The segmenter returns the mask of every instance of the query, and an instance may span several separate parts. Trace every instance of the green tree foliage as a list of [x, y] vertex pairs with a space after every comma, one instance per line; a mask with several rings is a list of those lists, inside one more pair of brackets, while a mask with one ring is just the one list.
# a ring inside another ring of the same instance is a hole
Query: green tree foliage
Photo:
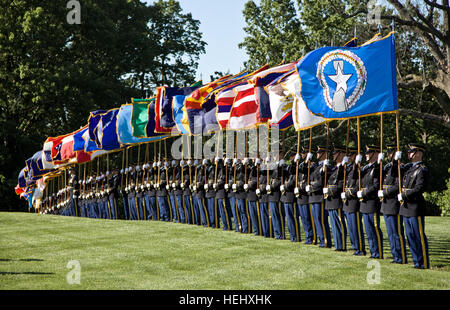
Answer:
[[199, 23], [189, 14], [184, 14], [178, 2], [173, 0], [159, 1], [151, 5], [147, 5], [138, 0], [87, 0], [81, 1], [81, 24], [68, 24], [66, 17], [70, 10], [66, 8], [66, 1], [40, 0], [0, 0], [0, 103], [0, 209], [13, 208], [18, 202], [13, 190], [17, 182], [17, 174], [25, 165], [25, 160], [41, 149], [46, 138], [73, 131], [86, 124], [90, 111], [117, 107], [134, 97], [145, 96], [145, 91], [152, 92], [152, 87], [161, 84], [157, 72], [163, 72], [164, 84], [185, 84], [193, 81], [199, 55], [204, 51], [204, 43], [198, 30]]
[[[413, 1], [407, 1], [406, 11], [399, 13], [400, 7], [397, 0], [388, 0], [389, 4], [380, 8], [382, 34], [386, 35], [391, 29], [392, 19], [396, 22], [396, 40], [398, 92], [400, 112], [400, 147], [406, 152], [406, 144], [412, 141], [425, 143], [427, 149], [425, 160], [431, 175], [428, 191], [441, 191], [446, 189], [446, 179], [450, 178], [448, 159], [450, 148], [448, 141], [450, 136], [449, 119], [446, 107], [450, 102], [445, 92], [445, 66], [448, 62], [448, 43], [441, 39], [443, 34], [449, 37], [448, 23], [448, 1], [444, 0], [447, 9], [439, 7], [431, 0], [420, 5]], [[359, 43], [363, 43], [374, 36], [378, 31], [378, 24], [368, 23], [368, 1], [340, 0], [325, 0], [321, 1], [307, 0], [260, 0], [259, 5], [250, 0], [243, 11], [247, 24], [244, 29], [247, 35], [240, 47], [246, 49], [249, 59], [248, 65], [253, 68], [263, 65], [268, 57], [273, 65], [282, 61], [281, 52], [275, 53], [270, 51], [290, 51], [288, 60], [291, 61], [318, 47], [329, 45], [339, 46], [344, 44], [353, 37], [355, 31]], [[361, 119], [361, 145], [380, 143], [380, 116]], [[329, 144], [346, 145], [347, 121], [331, 121]], [[395, 117], [391, 115], [384, 115], [383, 138], [384, 146], [388, 143], [396, 143], [395, 126]], [[292, 128], [285, 132], [286, 158], [296, 152], [296, 134]], [[324, 125], [313, 129], [313, 146], [326, 143], [326, 131]], [[350, 145], [356, 146], [356, 120], [350, 120]], [[296, 40], [280, 40], [275, 36], [269, 41], [260, 33], [278, 33], [285, 38], [296, 38]], [[308, 147], [309, 133], [302, 133], [301, 145]]]

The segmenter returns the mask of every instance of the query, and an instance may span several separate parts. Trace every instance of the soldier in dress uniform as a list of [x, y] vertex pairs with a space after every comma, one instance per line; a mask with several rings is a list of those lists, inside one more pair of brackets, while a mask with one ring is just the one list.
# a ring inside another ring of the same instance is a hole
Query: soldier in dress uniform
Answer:
[[260, 213], [261, 213], [257, 195], [256, 193], [258, 180], [257, 179], [258, 175], [257, 171], [259, 168], [260, 160], [256, 159], [253, 165], [249, 168], [248, 177], [248, 182], [244, 185], [244, 189], [246, 189], [247, 193], [247, 200], [251, 224], [253, 229], [254, 235], [262, 235], [262, 227]]
[[183, 191], [183, 201], [186, 211], [187, 224], [197, 224], [197, 218], [194, 212], [193, 201], [191, 189], [192, 171], [191, 166], [193, 161], [189, 160], [182, 165], [183, 169], [183, 179], [180, 185]]
[[342, 210], [343, 206], [341, 198], [341, 194], [343, 190], [344, 174], [345, 165], [348, 161], [345, 148], [337, 146], [334, 146], [333, 159], [336, 164], [329, 171], [330, 175], [327, 181], [327, 187], [323, 189], [325, 201], [325, 208], [329, 214], [335, 248], [336, 251], [346, 251], [347, 228], [344, 215]]
[[258, 196], [261, 215], [261, 224], [262, 232], [263, 236], [267, 238], [272, 237], [272, 227], [270, 214], [269, 207], [269, 200], [268, 195], [266, 190], [267, 186], [267, 171], [261, 167], [259, 179], [259, 187], [256, 191], [256, 195]]
[[283, 171], [283, 179], [284, 183], [280, 187], [281, 196], [280, 200], [283, 205], [285, 211], [287, 224], [291, 242], [301, 242], [299, 216], [298, 207], [295, 201], [295, 196], [294, 191], [295, 185], [296, 171], [296, 167], [294, 161], [294, 156], [292, 156], [290, 164], [280, 163], [281, 167]]
[[361, 163], [362, 156], [357, 154], [357, 150], [355, 149], [349, 148], [347, 153], [348, 161], [346, 164], [345, 191], [341, 193], [341, 198], [343, 202], [343, 209], [346, 216], [349, 235], [353, 250], [355, 251], [352, 255], [366, 255], [364, 234], [362, 220], [362, 215], [359, 211], [360, 203], [357, 193], [359, 189], [358, 182], [358, 163]]
[[153, 161], [153, 164], [149, 163], [147, 165], [147, 170], [146, 187], [145, 194], [148, 213], [148, 217], [149, 221], [150, 219], [154, 221], [158, 220], [158, 216], [159, 216], [157, 208], [156, 195], [156, 191], [154, 185], [156, 181], [156, 177], [157, 173], [155, 174], [156, 169], [157, 167], [157, 163]]
[[123, 204], [123, 208], [124, 212], [125, 220], [129, 220], [130, 218], [130, 208], [128, 202], [128, 182], [129, 168], [125, 166], [125, 169], [121, 169], [120, 173], [121, 181], [121, 187], [120, 192], [122, 196]]
[[314, 222], [312, 218], [311, 209], [309, 202], [309, 197], [306, 191], [307, 180], [308, 174], [308, 164], [306, 160], [307, 158], [311, 160], [313, 155], [309, 153], [309, 158], [308, 156], [308, 152], [304, 147], [301, 151], [301, 154], [297, 154], [294, 161], [298, 166], [298, 181], [297, 188], [294, 189], [294, 194], [296, 195], [298, 208], [299, 212], [305, 234], [305, 244], [312, 244], [316, 241]]
[[400, 209], [399, 213], [404, 219], [405, 229], [406, 235], [414, 264], [414, 268], [422, 269], [426, 269], [430, 268], [428, 241], [425, 232], [425, 202], [423, 194], [428, 183], [428, 170], [422, 161], [423, 154], [425, 150], [423, 145], [416, 143], [409, 143], [408, 157], [411, 163], [405, 167], [405, 172], [402, 181], [402, 191], [398, 195], [398, 199], [400, 203]]
[[371, 255], [371, 258], [383, 259], [383, 237], [380, 224], [380, 201], [377, 196], [378, 191], [380, 187], [380, 167], [379, 163], [381, 160], [379, 147], [374, 146], [367, 146], [365, 155], [368, 162], [368, 164], [361, 169], [361, 182], [360, 189], [357, 193], [357, 196], [360, 200], [360, 211], [363, 215], [364, 225]]
[[136, 190], [136, 200], [138, 212], [138, 220], [146, 220], [147, 216], [147, 213], [145, 205], [144, 197], [144, 193], [145, 187], [143, 177], [144, 179], [144, 170], [143, 166], [138, 165], [137, 164], [135, 168], [136, 172], [136, 182], [135, 186]]
[[117, 169], [113, 169], [112, 174], [106, 173], [109, 177], [107, 181], [108, 183], [108, 190], [107, 190], [109, 206], [111, 211], [111, 219], [118, 219], [117, 202], [119, 191], [120, 177], [119, 172]]
[[159, 171], [159, 177], [157, 183], [155, 184], [156, 188], [156, 193], [157, 199], [160, 215], [160, 219], [167, 222], [170, 221], [170, 212], [171, 214], [170, 206], [168, 202], [168, 195], [166, 186], [167, 184], [167, 168], [168, 164], [166, 161], [162, 167], [162, 163], [159, 161], [157, 164]]
[[137, 174], [136, 167], [134, 166], [130, 166], [129, 169], [128, 193], [128, 203], [130, 211], [130, 220], [139, 220], [139, 212], [137, 203], [136, 190]]
[[274, 166], [269, 180], [270, 184], [266, 186], [266, 191], [268, 194], [269, 204], [273, 230], [276, 239], [285, 239], [284, 228], [284, 223], [283, 212], [281, 207], [280, 198], [280, 191], [282, 172], [282, 167], [279, 161], [271, 164]]
[[235, 196], [241, 227], [241, 233], [249, 233], [250, 231], [248, 211], [248, 207], [246, 202], [246, 198], [247, 194], [244, 188], [245, 183], [246, 185], [244, 166], [248, 164], [248, 160], [246, 157], [243, 164], [239, 159], [236, 164], [236, 178], [235, 182], [232, 186]]
[[309, 196], [309, 201], [314, 221], [314, 226], [316, 230], [316, 234], [319, 240], [319, 246], [324, 247], [331, 248], [332, 244], [329, 224], [328, 221], [328, 211], [325, 209], [324, 204], [323, 190], [325, 178], [325, 171], [329, 172], [329, 162], [326, 156], [327, 148], [319, 145], [315, 156], [319, 162], [311, 165], [310, 178], [310, 184], [305, 187], [305, 189]]
[[204, 160], [204, 170], [206, 167], [206, 178], [204, 186], [205, 192], [205, 204], [207, 207], [208, 216], [210, 227], [215, 228], [217, 223], [217, 228], [221, 227], [220, 226], [218, 221], [216, 221], [217, 217], [216, 202], [215, 198], [216, 192], [213, 187], [215, 175], [215, 167], [209, 159]]
[[216, 182], [213, 186], [216, 192], [216, 201], [222, 224], [224, 230], [232, 230], [232, 226], [231, 217], [232, 215], [230, 207], [227, 201], [227, 193], [225, 189], [226, 181], [228, 175], [227, 166], [224, 159], [216, 158], [216, 164], [218, 165], [217, 178]]
[[239, 232], [241, 227], [240, 220], [236, 199], [236, 194], [234, 190], [233, 189], [233, 184], [235, 183], [234, 172], [235, 167], [237, 163], [237, 159], [226, 159], [226, 161], [228, 172], [228, 184], [224, 184], [226, 190], [230, 207], [233, 217], [234, 222], [235, 232]]
[[204, 165], [206, 165], [205, 159], [203, 162], [199, 162], [195, 169], [196, 169], [196, 181], [194, 189], [194, 193], [196, 205], [198, 211], [200, 216], [201, 224], [205, 227], [210, 227], [208, 214], [207, 207], [204, 200], [205, 196], [205, 191], [204, 186], [205, 184]]
[[187, 223], [185, 204], [183, 202], [183, 190], [180, 185], [182, 181], [181, 178], [184, 161], [182, 161], [178, 164], [175, 160], [175, 166], [172, 168], [175, 169], [175, 181], [172, 182], [173, 194], [174, 194], [180, 223]]
[[169, 182], [167, 186], [167, 189], [169, 197], [169, 201], [171, 208], [173, 222], [178, 223], [179, 219], [178, 208], [174, 191], [175, 190], [173, 186], [176, 180], [176, 175], [175, 177], [176, 171], [175, 167], [177, 163], [173, 160], [171, 164], [172, 165], [169, 165], [167, 169]]
[[78, 217], [80, 213], [79, 208], [79, 203], [80, 187], [79, 180], [74, 168], [70, 166], [69, 171], [69, 179], [68, 183], [69, 191], [70, 203], [72, 210], [72, 215]]
[[407, 263], [406, 248], [406, 242], [404, 233], [403, 218], [399, 213], [400, 204], [397, 198], [399, 191], [399, 175], [398, 170], [399, 160], [401, 157], [401, 152], [396, 152], [396, 145], [387, 145], [387, 158], [390, 162], [383, 167], [383, 189], [378, 191], [378, 196], [381, 202], [381, 213], [383, 213], [387, 230], [388, 237], [393, 258], [392, 263], [404, 264]]

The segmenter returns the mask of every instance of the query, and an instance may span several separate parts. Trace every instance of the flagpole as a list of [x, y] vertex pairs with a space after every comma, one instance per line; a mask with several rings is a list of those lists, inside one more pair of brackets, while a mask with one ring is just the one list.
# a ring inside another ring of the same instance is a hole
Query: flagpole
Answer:
[[[262, 226], [261, 220], [260, 209], [259, 200], [259, 196], [257, 195], [256, 205], [257, 205], [258, 220], [259, 226], [259, 235], [262, 236], [262, 229], [261, 224]], [[256, 145], [257, 151], [257, 157], [258, 161], [259, 161], [260, 154], [259, 151], [259, 129], [260, 128], [256, 127], [256, 132], [257, 138], [256, 136], [257, 142], [257, 147]], [[257, 184], [256, 188], [258, 191], [260, 186], [259, 181], [259, 174], [260, 164], [259, 162], [256, 165], [256, 171], [257, 181], [256, 179]]]
[[[399, 135], [399, 113], [397, 110], [396, 115], [396, 136], [397, 148], [397, 152], [401, 151], [400, 150]], [[403, 192], [402, 191], [402, 187], [401, 166], [401, 160], [399, 157], [398, 162], [398, 175], [399, 193]]]
[[[267, 122], [267, 129], [266, 144], [267, 154], [267, 158], [270, 158], [270, 147], [269, 142], [270, 144], [269, 133], [269, 122]], [[270, 202], [267, 202], [269, 217], [269, 236], [271, 237], [273, 236], [272, 227], [272, 223], [271, 218], [272, 220], [271, 213]], [[271, 186], [270, 185], [269, 168], [269, 162], [266, 162], [267, 174], [267, 185]], [[268, 192], [267, 194], [269, 195], [270, 193]]]
[[[347, 126], [346, 143], [346, 151], [345, 156], [348, 156], [348, 151], [349, 137], [349, 133], [350, 125], [349, 127], [350, 119], [347, 119]], [[344, 164], [344, 170], [343, 187], [343, 192], [345, 192], [346, 182], [346, 175], [347, 170], [346, 168], [346, 164]]]
[[[360, 145], [360, 117], [357, 117], [357, 140], [358, 156], [360, 156], [360, 150], [361, 152]], [[362, 163], [358, 162], [358, 184], [359, 192], [361, 189], [361, 164]]]
[[[380, 153], [383, 153], [383, 114], [380, 114]], [[383, 163], [381, 160], [379, 166], [380, 172], [380, 188], [378, 189], [382, 190], [383, 188]]]

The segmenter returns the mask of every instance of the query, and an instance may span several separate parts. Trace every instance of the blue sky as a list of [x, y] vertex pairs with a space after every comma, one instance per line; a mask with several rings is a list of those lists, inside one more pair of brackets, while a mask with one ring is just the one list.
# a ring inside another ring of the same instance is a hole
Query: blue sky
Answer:
[[[243, 41], [245, 34], [243, 30], [245, 23], [244, 17], [242, 13], [245, 3], [249, 0], [178, 0], [185, 13], [189, 12], [192, 13], [193, 17], [201, 22], [200, 29], [203, 35], [203, 40], [208, 44], [206, 47], [206, 53], [200, 56], [199, 65], [196, 76], [199, 80], [201, 75], [205, 82], [209, 82], [210, 76], [216, 71], [238, 73], [243, 68], [243, 64], [248, 58], [244, 50], [238, 48], [238, 44]], [[146, 0], [147, 4], [153, 2], [152, 0]]]

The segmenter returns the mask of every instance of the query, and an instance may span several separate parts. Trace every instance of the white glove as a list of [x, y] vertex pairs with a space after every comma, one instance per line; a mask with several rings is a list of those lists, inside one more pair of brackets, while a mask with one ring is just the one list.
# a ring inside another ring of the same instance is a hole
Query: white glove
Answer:
[[176, 188], [176, 184], [174, 183], [172, 183], [172, 188]]
[[342, 165], [344, 165], [348, 163], [349, 161], [349, 157], [345, 156], [342, 161], [341, 164]]
[[195, 185], [193, 185], [193, 191], [196, 191], [197, 190], [197, 186]]
[[294, 189], [294, 193], [295, 195], [299, 194], [299, 188], [297, 187], [295, 188]]
[[180, 161], [180, 166], [184, 166], [185, 165], [185, 161], [183, 160]]
[[189, 159], [187, 163], [189, 166], [192, 165], [192, 161], [190, 160]]
[[184, 189], [184, 183], [183, 181], [180, 185], [181, 188]]
[[346, 194], [347, 193], [343, 192], [341, 194], [341, 199], [346, 199]]
[[301, 157], [300, 154], [296, 154], [295, 158], [294, 159], [295, 164], [296, 163], [300, 161]]
[[244, 190], [247, 191], [248, 189], [248, 184], [244, 184]]
[[282, 193], [285, 189], [285, 186], [283, 185], [280, 186], [280, 190]]
[[162, 164], [161, 161], [158, 161], [157, 164], [158, 167], [161, 167]]
[[166, 160], [164, 163], [165, 168], [166, 167], [170, 166], [169, 165], [169, 164]]
[[384, 153], [380, 153], [378, 156], [378, 161], [377, 161], [379, 165], [381, 162], [384, 158]]
[[398, 200], [399, 202], [403, 202], [403, 198], [401, 193], [399, 193], [398, 196]]
[[229, 189], [229, 185], [227, 184], [225, 184], [224, 187], [225, 190], [228, 190]]
[[394, 160], [398, 160], [397, 161], [401, 159], [402, 155], [402, 153], [403, 152], [400, 151], [396, 152], [394, 156]]
[[326, 188], [323, 188], [323, 194], [328, 194], [328, 188], [324, 187]]
[[215, 161], [217, 164], [220, 160], [220, 158], [219, 157], [215, 157]]
[[329, 164], [329, 160], [327, 159], [326, 158], [323, 162], [323, 166], [328, 166]]
[[207, 191], [209, 187], [208, 184], [204, 184], [204, 189]]
[[355, 159], [355, 163], [357, 164], [361, 163], [362, 159], [362, 155], [358, 154]]
[[266, 191], [269, 192], [271, 191], [270, 185], [267, 185], [266, 187]]
[[255, 164], [257, 165], [261, 164], [261, 159], [260, 158], [256, 158], [255, 160]]
[[158, 166], [156, 162], [154, 162], [153, 165], [154, 169], [155, 168]]
[[207, 165], [208, 161], [207, 159], [203, 159], [202, 163], [203, 165]]
[[234, 158], [233, 161], [233, 165], [236, 165], [238, 163], [238, 159], [236, 158]]
[[249, 159], [248, 158], [244, 158], [243, 163], [245, 165], [247, 165], [249, 163]]
[[170, 189], [169, 185], [166, 185], [166, 190], [169, 190]]
[[235, 190], [236, 190], [237, 187], [236, 184], [232, 184], [232, 189]]
[[279, 166], [283, 166], [285, 163], [284, 159], [281, 159], [279, 162]]
[[309, 185], [308, 184], [305, 188], [306, 192], [309, 192], [307, 193], [311, 192], [311, 186]]
[[110, 172], [108, 170], [106, 173], [106, 176], [109, 176], [110, 174]]
[[138, 164], [136, 167], [136, 171], [139, 171], [140, 170], [140, 166]]
[[256, 189], [256, 194], [258, 197], [261, 193], [260, 189]]
[[383, 199], [384, 197], [384, 195], [383, 190], [379, 190], [378, 193], [378, 197]]
[[358, 191], [357, 193], [357, 197], [360, 198], [362, 198], [362, 191]]
[[217, 184], [215, 182], [213, 185], [213, 189], [216, 190], [217, 188]]
[[267, 162], [265, 163], [269, 163], [270, 161], [270, 157], [266, 157], [265, 161]]
[[306, 159], [306, 161], [307, 163], [311, 161], [313, 157], [313, 154], [312, 153], [308, 153]]

